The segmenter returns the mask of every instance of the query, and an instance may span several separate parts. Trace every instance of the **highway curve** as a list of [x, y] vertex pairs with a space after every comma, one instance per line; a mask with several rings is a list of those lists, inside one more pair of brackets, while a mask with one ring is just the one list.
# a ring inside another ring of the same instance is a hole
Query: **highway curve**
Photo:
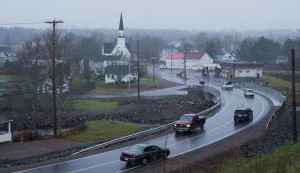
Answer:
[[[203, 130], [198, 130], [191, 134], [178, 134], [172, 133], [167, 136], [162, 137], [148, 141], [148, 143], [155, 144], [163, 147], [166, 140], [167, 140], [167, 147], [170, 149], [171, 153], [169, 157], [173, 157], [180, 154], [203, 147], [221, 140], [249, 127], [263, 119], [267, 115], [271, 108], [271, 106], [266, 98], [256, 94], [254, 98], [244, 98], [243, 91], [235, 88], [233, 91], [221, 91], [221, 106], [217, 113], [211, 118], [207, 120]], [[119, 161], [120, 154], [125, 148], [118, 149], [98, 154], [78, 159], [55, 164], [42, 167], [25, 170], [19, 172], [41, 173], [64, 172], [72, 173], [83, 172], [87, 173], [94, 172], [103, 172], [107, 173], [114, 172], [122, 172], [133, 169], [139, 165], [127, 167], [125, 162]], [[254, 112], [253, 121], [249, 122], [234, 123], [233, 118], [234, 110], [238, 107], [244, 107], [244, 106], [252, 108]], [[216, 88], [221, 89], [217, 85]]]

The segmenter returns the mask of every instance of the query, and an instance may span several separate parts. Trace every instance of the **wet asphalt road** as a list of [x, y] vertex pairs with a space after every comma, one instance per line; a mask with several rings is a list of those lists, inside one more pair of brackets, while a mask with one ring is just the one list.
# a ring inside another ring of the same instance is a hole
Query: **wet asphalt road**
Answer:
[[[257, 94], [255, 94], [254, 98], [244, 98], [243, 91], [235, 88], [231, 91], [222, 91], [219, 86], [215, 86], [221, 91], [221, 106], [218, 112], [214, 116], [207, 120], [203, 130], [199, 129], [194, 133], [190, 134], [178, 134], [173, 133], [169, 135], [148, 141], [148, 143], [155, 144], [163, 147], [166, 140], [167, 140], [167, 148], [169, 148], [171, 152], [170, 157], [189, 151], [200, 148], [218, 141], [230, 136], [260, 121], [263, 117], [267, 115], [271, 108], [271, 106], [265, 98]], [[119, 160], [120, 154], [126, 148], [122, 148], [94, 155], [87, 157], [37, 168], [21, 171], [22, 172], [44, 173], [61, 172], [75, 173], [76, 172], [108, 172], [122, 172], [128, 169], [134, 169], [135, 166], [126, 166], [126, 163]], [[234, 123], [233, 118], [234, 110], [239, 107], [251, 107], [254, 111], [253, 121], [247, 122]], [[198, 82], [201, 77], [196, 73], [187, 76], [191, 79], [185, 83], [188, 85]], [[165, 72], [161, 71], [162, 75], [161, 74], [162, 79]], [[181, 80], [180, 78], [175, 80]]]

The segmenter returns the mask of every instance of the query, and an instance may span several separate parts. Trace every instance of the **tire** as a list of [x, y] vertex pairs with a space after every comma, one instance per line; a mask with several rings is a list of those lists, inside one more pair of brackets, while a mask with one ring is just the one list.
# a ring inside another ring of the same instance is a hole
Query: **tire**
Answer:
[[175, 131], [176, 134], [179, 134], [179, 131]]
[[204, 124], [203, 123], [200, 127], [202, 130], [204, 128]]
[[167, 159], [167, 153], [166, 152], [162, 155], [162, 159], [165, 160]]
[[239, 121], [236, 119], [234, 119], [234, 122], [237, 123]]
[[141, 162], [144, 166], [145, 165], [147, 164], [147, 159], [145, 158], [143, 158]]
[[193, 133], [194, 132], [194, 128], [192, 127], [191, 126], [190, 133]]

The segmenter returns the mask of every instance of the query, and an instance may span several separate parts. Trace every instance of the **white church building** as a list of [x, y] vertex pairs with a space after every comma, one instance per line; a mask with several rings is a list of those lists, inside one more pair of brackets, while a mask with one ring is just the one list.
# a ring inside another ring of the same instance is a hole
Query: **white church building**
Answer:
[[[120, 73], [125, 73], [128, 75], [121, 75], [125, 78], [133, 77], [132, 76], [133, 74], [129, 75], [129, 71], [130, 71], [129, 67], [129, 63], [131, 55], [130, 50], [130, 44], [126, 42], [124, 34], [124, 30], [122, 13], [121, 12], [119, 27], [119, 31], [117, 41], [116, 43], [103, 43], [102, 46], [102, 53], [103, 57], [96, 61], [89, 60], [90, 71], [91, 69], [96, 75], [103, 74], [105, 75], [105, 83], [114, 83], [118, 80], [118, 76], [120, 76]], [[79, 71], [83, 72], [83, 58], [80, 62], [81, 70]], [[123, 67], [127, 65], [128, 68]], [[135, 70], [131, 70], [132, 73]]]

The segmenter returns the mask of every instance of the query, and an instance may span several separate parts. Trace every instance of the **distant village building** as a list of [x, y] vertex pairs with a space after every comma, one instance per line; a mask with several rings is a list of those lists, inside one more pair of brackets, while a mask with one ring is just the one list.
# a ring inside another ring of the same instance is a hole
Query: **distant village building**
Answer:
[[13, 50], [8, 47], [0, 47], [0, 64], [4, 64], [6, 61], [13, 62], [17, 60], [16, 55], [16, 54]]
[[[197, 70], [201, 70], [204, 68], [213, 69], [219, 65], [217, 64], [215, 64], [214, 65], [213, 60], [207, 53], [203, 52], [190, 52], [186, 54], [186, 69]], [[172, 68], [183, 69], [184, 67], [184, 62], [185, 54], [169, 54], [166, 58], [166, 67], [170, 69], [172, 64]]]
[[263, 73], [263, 69], [264, 65], [263, 63], [259, 63], [241, 62], [231, 62], [221, 61], [217, 61], [221, 66], [221, 74], [219, 74], [219, 76], [226, 77], [230, 76], [233, 77], [262, 77]]
[[164, 49], [161, 51], [159, 60], [162, 61], [166, 61], [166, 57], [170, 54], [176, 54], [180, 53], [177, 49], [173, 48], [174, 49], [168, 48], [170, 49]]
[[214, 59], [218, 61], [227, 61], [234, 62], [238, 60], [236, 59], [234, 54], [226, 53], [223, 55], [215, 55]]
[[288, 57], [284, 56], [277, 56], [276, 59], [276, 64], [282, 64], [286, 65], [288, 62]]

